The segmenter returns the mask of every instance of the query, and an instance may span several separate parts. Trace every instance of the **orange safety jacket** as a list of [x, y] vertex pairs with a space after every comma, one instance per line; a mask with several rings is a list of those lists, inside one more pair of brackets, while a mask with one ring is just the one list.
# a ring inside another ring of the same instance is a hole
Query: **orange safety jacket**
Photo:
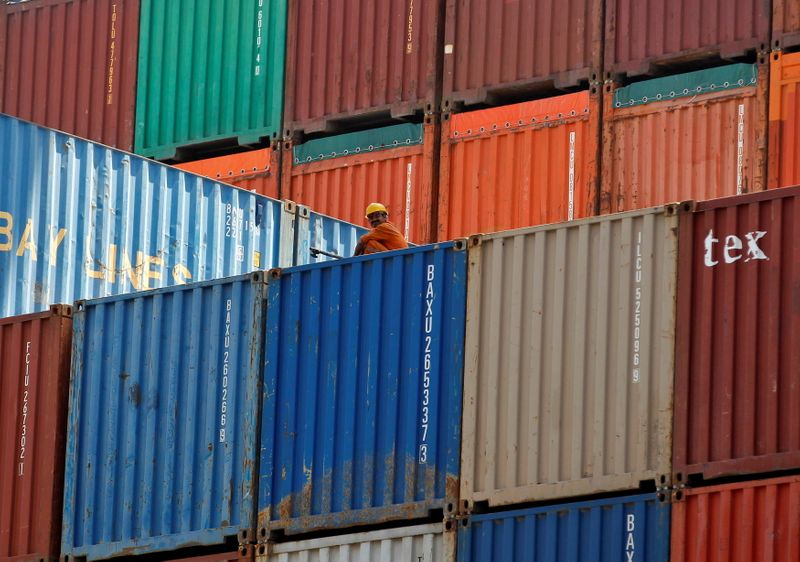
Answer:
[[363, 254], [368, 254], [385, 251], [407, 248], [408, 243], [398, 229], [392, 223], [386, 222], [372, 229], [371, 231], [360, 238], [359, 243]]

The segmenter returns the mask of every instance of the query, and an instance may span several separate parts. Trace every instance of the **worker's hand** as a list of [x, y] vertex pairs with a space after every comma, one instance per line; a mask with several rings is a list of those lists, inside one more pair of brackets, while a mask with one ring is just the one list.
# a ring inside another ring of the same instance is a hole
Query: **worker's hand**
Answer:
[[364, 254], [364, 247], [362, 243], [363, 242], [358, 242], [355, 248], [353, 255], [355, 256], [359, 256]]

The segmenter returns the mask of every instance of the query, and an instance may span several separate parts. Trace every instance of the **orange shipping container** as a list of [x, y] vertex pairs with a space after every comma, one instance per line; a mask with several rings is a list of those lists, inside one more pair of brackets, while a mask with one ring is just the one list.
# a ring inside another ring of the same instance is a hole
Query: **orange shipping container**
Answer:
[[279, 200], [279, 170], [280, 156], [278, 152], [268, 148], [258, 150], [178, 164], [178, 168], [267, 196]]
[[800, 476], [764, 480], [692, 489], [681, 489], [675, 492], [672, 509], [671, 562], [795, 562], [800, 560]]
[[784, 187], [800, 183], [800, 53], [786, 54], [775, 52], [771, 56], [769, 122], [769, 163], [768, 184], [769, 188]]
[[621, 212], [690, 199], [704, 200], [765, 189], [766, 151], [767, 65], [734, 64], [722, 67], [650, 80], [615, 89], [607, 84], [604, 98], [603, 163], [601, 212]]
[[596, 208], [599, 125], [599, 95], [593, 90], [502, 107], [443, 116], [438, 207], [438, 240], [445, 240], [477, 233], [486, 233], [594, 216]]
[[404, 124], [310, 141], [293, 147], [286, 142], [283, 153], [282, 196], [315, 209], [315, 211], [353, 223], [367, 226], [364, 214], [367, 205], [372, 202], [382, 202], [389, 210], [389, 218], [413, 244], [424, 244], [432, 241], [432, 212], [435, 157], [436, 126], [430, 118], [425, 124]]

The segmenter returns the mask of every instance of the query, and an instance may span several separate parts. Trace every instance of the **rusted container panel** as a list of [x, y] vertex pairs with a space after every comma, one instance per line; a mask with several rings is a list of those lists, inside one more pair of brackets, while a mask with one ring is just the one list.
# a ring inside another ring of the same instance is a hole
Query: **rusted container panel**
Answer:
[[393, 561], [402, 562], [455, 562], [456, 558], [455, 545], [456, 541], [455, 520], [450, 520], [444, 523], [397, 527], [368, 532], [353, 533], [306, 540], [270, 544], [263, 549], [270, 554], [262, 556], [259, 552], [258, 562], [385, 562]]
[[440, 0], [299, 0], [289, 3], [285, 106], [284, 120], [286, 137], [296, 139], [304, 134], [323, 131], [334, 132], [339, 125], [347, 125], [360, 120], [374, 120], [406, 116], [418, 112], [432, 113], [437, 106], [437, 81], [440, 73], [437, 59]]
[[671, 562], [786, 562], [800, 560], [800, 477], [795, 476], [676, 491], [672, 509]]
[[133, 144], [140, 0], [33, 0], [17, 4], [0, 3], [0, 112], [129, 151]]
[[800, 3], [796, 0], [772, 0], [773, 4], [772, 37], [774, 49], [781, 49], [800, 45]]
[[672, 206], [470, 238], [462, 439], [461, 510], [470, 510], [474, 502], [488, 502], [490, 506], [638, 488], [641, 481], [655, 481], [658, 487], [670, 485], [676, 279], [678, 252], [677, 227], [686, 215], [682, 207]]
[[449, 111], [459, 104], [494, 103], [543, 88], [568, 88], [599, 79], [601, 67], [602, 7], [600, 0], [524, 0], [500, 2], [493, 0], [446, 0], [446, 15], [444, 49], [443, 111]]
[[701, 200], [763, 190], [766, 178], [767, 65], [736, 64], [717, 68], [650, 80], [615, 89], [607, 83], [604, 98], [603, 151], [603, 169], [601, 203], [601, 212], [620, 212], [691, 199]]
[[23, 561], [57, 560], [60, 541], [67, 400], [69, 387], [70, 350], [72, 329], [71, 306], [55, 305], [47, 312], [0, 319], [0, 559]]
[[776, 52], [771, 55], [769, 115], [769, 160], [768, 187], [773, 188], [800, 184], [800, 53], [786, 54]]
[[434, 218], [432, 214], [437, 126], [431, 122], [424, 125], [405, 124], [309, 142], [293, 147], [288, 143], [283, 152], [283, 193], [285, 197], [322, 213], [353, 223], [368, 226], [365, 216], [365, 209], [369, 203], [377, 201], [383, 203], [389, 211], [389, 218], [413, 244], [423, 244], [432, 241]]
[[691, 220], [681, 225], [680, 273], [674, 445], [675, 481], [686, 481], [691, 474], [701, 474], [707, 478], [726, 475], [755, 473], [800, 467], [800, 277], [800, 186], [700, 203]]
[[604, 67], [608, 76], [654, 74], [663, 72], [665, 67], [676, 66], [700, 60], [728, 59], [756, 51], [767, 51], [770, 40], [770, 2], [763, 0], [607, 0], [605, 6], [605, 42]]
[[480, 232], [491, 232], [591, 216], [595, 214], [599, 157], [598, 142], [600, 123], [598, 96], [587, 91], [557, 97], [490, 109], [445, 116], [443, 124], [438, 199], [438, 240], [445, 240]]
[[199, 555], [183, 558], [169, 558], [170, 562], [252, 562], [256, 559], [255, 556], [256, 549], [251, 545], [240, 546], [238, 551], [211, 554]]
[[279, 200], [280, 151], [266, 148], [247, 152], [177, 164], [178, 168], [267, 196]]

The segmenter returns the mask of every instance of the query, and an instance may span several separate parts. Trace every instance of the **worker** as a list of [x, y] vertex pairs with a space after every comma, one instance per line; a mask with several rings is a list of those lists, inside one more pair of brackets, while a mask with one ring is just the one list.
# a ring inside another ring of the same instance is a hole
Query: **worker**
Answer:
[[370, 203], [367, 208], [365, 214], [367, 219], [372, 227], [372, 230], [360, 238], [354, 252], [355, 256], [370, 254], [385, 251], [407, 248], [408, 244], [404, 237], [396, 227], [388, 221], [388, 212], [385, 206], [380, 203]]

